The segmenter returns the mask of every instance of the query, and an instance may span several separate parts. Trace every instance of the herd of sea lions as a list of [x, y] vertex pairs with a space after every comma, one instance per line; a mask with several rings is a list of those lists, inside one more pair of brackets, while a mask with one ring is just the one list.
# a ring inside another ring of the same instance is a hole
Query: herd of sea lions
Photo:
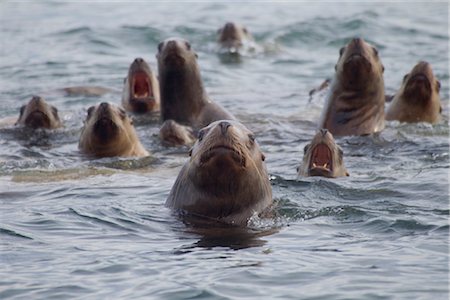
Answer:
[[[178, 211], [233, 224], [245, 225], [251, 216], [265, 213], [272, 206], [272, 192], [264, 156], [260, 149], [253, 133], [241, 123], [229, 112], [211, 99], [204, 88], [197, 56], [188, 40], [178, 38], [170, 38], [159, 43], [157, 51], [158, 76], [142, 58], [136, 58], [131, 65], [124, 83], [121, 107], [107, 103], [100, 103], [87, 109], [87, 114], [79, 141], [79, 148], [82, 153], [96, 157], [128, 156], [137, 157], [148, 156], [149, 152], [143, 147], [134, 128], [132, 119], [128, 114], [143, 114], [159, 112], [161, 124], [159, 136], [163, 144], [170, 146], [185, 145], [192, 146], [189, 154], [190, 158], [182, 168], [170, 192], [166, 205]], [[320, 176], [332, 178], [349, 175], [344, 163], [343, 151], [336, 143], [333, 136], [364, 135], [380, 132], [385, 127], [385, 120], [397, 120], [401, 122], [439, 122], [442, 110], [439, 95], [440, 83], [435, 77], [429, 63], [420, 61], [404, 79], [402, 85], [393, 97], [385, 96], [383, 75], [384, 67], [376, 48], [360, 38], [354, 38], [340, 50], [333, 78], [324, 82], [317, 90], [328, 89], [317, 133], [304, 150], [303, 162], [298, 169], [299, 176]], [[40, 97], [34, 96], [26, 105], [22, 106], [16, 124], [36, 128], [54, 129], [63, 126], [56, 109]], [[221, 47], [234, 54], [254, 39], [245, 27], [230, 22], [218, 30], [218, 42]], [[75, 87], [66, 89], [68, 93], [83, 93], [100, 94], [106, 91], [101, 88]], [[387, 100], [391, 102], [385, 114], [385, 104]]]

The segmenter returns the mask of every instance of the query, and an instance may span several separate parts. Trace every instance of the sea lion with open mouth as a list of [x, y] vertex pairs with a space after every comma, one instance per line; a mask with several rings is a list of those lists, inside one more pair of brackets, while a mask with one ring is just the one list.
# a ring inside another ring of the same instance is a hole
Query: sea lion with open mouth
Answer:
[[87, 116], [81, 134], [79, 142], [79, 149], [86, 154], [98, 157], [107, 157], [120, 156], [125, 157], [136, 156], [140, 157], [149, 155], [140, 142], [133, 125], [132, 121], [128, 116], [124, 110], [114, 105], [103, 102], [103, 103], [90, 107], [87, 112]]
[[385, 103], [384, 84], [383, 74], [384, 68], [381, 62], [376, 48], [360, 38], [355, 38], [340, 50], [340, 57], [335, 68], [336, 72], [331, 84], [330, 88], [323, 111], [319, 127], [328, 129], [334, 135], [366, 135], [381, 131], [384, 127], [384, 107]]
[[440, 90], [440, 83], [436, 78], [433, 73], [431, 66], [428, 62], [422, 61], [415, 65], [409, 74], [405, 74], [402, 85], [394, 96], [392, 101], [387, 110], [386, 115], [386, 120], [396, 120], [409, 123], [421, 122], [436, 123], [440, 121], [442, 111], [440, 98], [439, 94]]
[[211, 100], [204, 89], [199, 67], [197, 63], [197, 55], [193, 50], [189, 42], [185, 40], [176, 38], [171, 38], [159, 43], [157, 56], [158, 64], [161, 98], [161, 121], [172, 120], [180, 124], [192, 127], [195, 132], [215, 121], [225, 119], [234, 119], [234, 117], [223, 108]]
[[160, 104], [160, 96], [158, 80], [145, 60], [141, 58], [136, 58], [130, 66], [127, 77], [125, 78], [122, 99], [122, 106], [128, 111], [135, 113], [146, 113], [159, 110]]
[[311, 142], [305, 146], [304, 151], [303, 162], [298, 170], [300, 176], [320, 176], [332, 178], [344, 176], [350, 176], [344, 165], [342, 149], [337, 145], [331, 133], [325, 129], [321, 129], [314, 137]]
[[240, 25], [233, 22], [227, 22], [223, 27], [218, 30], [218, 42], [221, 47], [227, 49], [231, 52], [237, 52], [237, 50], [250, 43], [253, 42], [253, 38], [249, 31], [248, 31], [246, 27]]
[[22, 106], [20, 110], [20, 114], [18, 119], [15, 125], [23, 125], [34, 129], [41, 128], [50, 129], [54, 129], [62, 126], [62, 123], [59, 117], [57, 108], [53, 106], [48, 104], [42, 97], [38, 96], [33, 96], [31, 100], [27, 104]]
[[190, 159], [182, 168], [174, 184], [165, 205], [181, 212], [204, 217], [227, 223], [239, 225], [246, 225], [251, 216], [264, 212], [272, 203], [272, 190], [265, 164], [265, 158], [258, 145], [252, 132], [239, 122], [231, 120], [221, 120], [212, 123], [207, 127], [200, 130], [198, 138], [190, 153]]

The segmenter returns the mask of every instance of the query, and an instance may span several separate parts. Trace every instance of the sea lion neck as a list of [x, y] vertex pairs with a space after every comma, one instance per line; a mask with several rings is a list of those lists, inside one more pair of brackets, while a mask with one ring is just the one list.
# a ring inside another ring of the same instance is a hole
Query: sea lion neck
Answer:
[[171, 68], [160, 70], [161, 107], [161, 117], [163, 121], [171, 119], [181, 123], [190, 124], [200, 112], [202, 107], [207, 103], [206, 97], [198, 67], [188, 67], [184, 67], [175, 69]]

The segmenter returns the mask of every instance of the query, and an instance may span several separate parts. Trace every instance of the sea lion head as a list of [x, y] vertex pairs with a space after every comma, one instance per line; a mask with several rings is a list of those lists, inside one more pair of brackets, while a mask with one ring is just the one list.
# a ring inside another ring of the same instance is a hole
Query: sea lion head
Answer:
[[243, 46], [243, 41], [252, 39], [251, 35], [245, 27], [240, 25], [233, 22], [227, 22], [223, 27], [218, 30], [218, 41], [221, 46], [229, 48], [238, 48]]
[[260, 149], [252, 132], [239, 122], [231, 120], [219, 120], [200, 130], [197, 140], [190, 152], [190, 160], [186, 162], [179, 174], [166, 202], [167, 206], [195, 215], [215, 219], [227, 223], [245, 225], [252, 215], [261, 213], [272, 204], [272, 192], [268, 174], [264, 162], [265, 158]]
[[411, 102], [412, 104], [427, 105], [429, 100], [431, 101], [433, 94], [439, 94], [440, 88], [440, 83], [434, 76], [431, 66], [428, 62], [422, 61], [416, 64], [410, 73], [405, 75], [403, 79], [402, 90], [405, 100]]
[[125, 108], [130, 111], [136, 113], [145, 113], [153, 111], [159, 107], [159, 88], [157, 80], [150, 67], [144, 59], [140, 58], [136, 58], [130, 66], [129, 68], [128, 75], [124, 81], [123, 103]]
[[181, 125], [173, 120], [165, 120], [160, 129], [159, 136], [163, 143], [171, 146], [190, 145], [194, 143], [195, 139], [192, 128], [187, 126]]
[[339, 50], [340, 57], [335, 68], [338, 75], [342, 79], [341, 83], [347, 90], [357, 90], [364, 89], [368, 86], [367, 81], [372, 79], [377, 80], [384, 71], [384, 67], [382, 64], [378, 54], [378, 50], [373, 46], [365, 41], [361, 38], [355, 38]]
[[31, 100], [27, 104], [22, 106], [20, 110], [20, 115], [16, 123], [16, 125], [20, 124], [35, 129], [39, 128], [52, 129], [62, 126], [61, 121], [59, 117], [57, 108], [53, 106], [48, 104], [42, 97], [38, 96], [33, 96]]
[[342, 149], [337, 145], [331, 133], [326, 129], [321, 129], [314, 137], [311, 142], [305, 146], [304, 150], [303, 163], [299, 171], [300, 175], [307, 176], [321, 176], [331, 178], [349, 175], [344, 165]]
[[86, 153], [101, 157], [118, 156], [127, 151], [137, 140], [136, 134], [133, 125], [132, 121], [124, 110], [114, 105], [104, 102], [95, 106], [91, 106], [87, 111], [87, 115], [80, 138], [79, 147]]
[[170, 38], [158, 44], [158, 54], [156, 55], [158, 62], [158, 67], [160, 71], [167, 69], [176, 69], [188, 67], [191, 67], [196, 64], [189, 63], [196, 60], [197, 54], [193, 50], [190, 43], [186, 40], [179, 38]]

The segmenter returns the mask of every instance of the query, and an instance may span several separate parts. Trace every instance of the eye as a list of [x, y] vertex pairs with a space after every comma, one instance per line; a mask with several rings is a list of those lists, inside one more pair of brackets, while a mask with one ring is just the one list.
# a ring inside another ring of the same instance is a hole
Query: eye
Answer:
[[307, 144], [304, 148], [304, 152], [305, 154], [308, 150], [310, 146], [310, 144]]
[[25, 107], [27, 106], [23, 105], [20, 109], [20, 116], [22, 116], [25, 110]]
[[87, 119], [89, 119], [92, 115], [93, 112], [95, 108], [96, 107], [92, 106], [88, 108], [87, 113]]
[[52, 112], [55, 117], [57, 117], [58, 113], [58, 109], [56, 107], [52, 106]]
[[378, 56], [378, 50], [374, 47], [372, 48], [375, 55]]
[[161, 52], [162, 51], [163, 45], [165, 43], [161, 42], [158, 44], [158, 51]]
[[342, 47], [341, 49], [340, 47], [339, 54], [341, 56], [342, 56], [344, 52], [345, 48], [346, 47]]
[[125, 119], [127, 115], [125, 110], [123, 108], [119, 108], [119, 114], [122, 120], [123, 120]]
[[385, 69], [384, 65], [380, 65], [382, 66], [382, 73], [384, 73]]
[[403, 78], [403, 82], [405, 82], [409, 74], [405, 74]]
[[436, 81], [436, 86], [437, 92], [439, 92], [441, 88], [441, 84], [440, 81]]
[[202, 141], [205, 134], [205, 130], [200, 130], [198, 133], [198, 140], [201, 142]]
[[264, 154], [262, 152], [261, 155], [261, 160], [264, 161], [265, 161], [266, 158]]
[[189, 42], [185, 42], [185, 43], [187, 50], [191, 50], [191, 44]]

